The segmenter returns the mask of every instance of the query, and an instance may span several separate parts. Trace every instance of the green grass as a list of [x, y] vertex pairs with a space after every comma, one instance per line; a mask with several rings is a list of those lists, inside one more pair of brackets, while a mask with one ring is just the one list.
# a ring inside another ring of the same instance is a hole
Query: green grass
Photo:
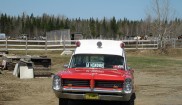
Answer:
[[178, 71], [179, 72], [181, 72], [182, 64], [182, 59], [174, 58], [175, 57], [163, 56], [134, 56], [130, 55], [129, 57], [128, 55], [128, 62], [129, 66], [130, 66], [134, 69], [138, 71], [147, 72], [162, 72], [169, 73], [173, 72], [174, 69]]

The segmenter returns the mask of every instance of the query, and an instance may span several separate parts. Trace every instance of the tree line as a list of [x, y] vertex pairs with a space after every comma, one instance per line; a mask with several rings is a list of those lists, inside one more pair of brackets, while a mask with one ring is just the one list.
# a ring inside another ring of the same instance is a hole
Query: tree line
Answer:
[[[84, 38], [101, 38], [99, 37], [105, 38], [120, 39], [125, 37], [136, 36], [142, 36], [146, 35], [151, 36], [158, 36], [159, 31], [161, 31], [161, 29], [159, 30], [156, 26], [155, 28], [156, 23], [156, 19], [152, 19], [149, 15], [146, 19], [136, 20], [129, 20], [126, 18], [117, 20], [115, 17], [108, 19], [104, 17], [103, 19], [92, 18], [86, 19], [77, 18], [75, 19], [70, 19], [64, 16], [56, 16], [52, 15], [44, 14], [41, 16], [28, 15], [24, 13], [20, 16], [12, 16], [8, 15], [5, 13], [1, 13], [0, 16], [0, 33], [4, 33], [12, 37], [18, 37], [19, 35], [26, 34], [29, 36], [27, 37], [32, 37], [45, 36], [47, 31], [48, 32], [54, 30], [66, 29], [70, 29], [71, 33], [82, 33]], [[166, 35], [166, 37], [174, 37], [178, 36], [182, 34], [182, 20], [178, 18], [169, 21], [167, 20], [162, 20], [160, 21], [161, 27], [165, 27], [169, 26], [170, 30]]]

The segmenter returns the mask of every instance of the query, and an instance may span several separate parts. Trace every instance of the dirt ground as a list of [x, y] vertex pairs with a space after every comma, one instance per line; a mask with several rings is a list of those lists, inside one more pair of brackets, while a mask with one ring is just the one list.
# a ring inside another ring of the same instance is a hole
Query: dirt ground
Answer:
[[[139, 70], [135, 70], [135, 74], [136, 96], [136, 101], [135, 105], [182, 105], [182, 63], [181, 66], [177, 67], [172, 70], [168, 70], [166, 71], [161, 69], [161, 70], [157, 72], [153, 72], [156, 70], [149, 71]], [[52, 82], [52, 78], [44, 78], [24, 79], [20, 79], [12, 75], [12, 72], [7, 71], [3, 71], [3, 74], [0, 74], [0, 105], [58, 105], [58, 100], [55, 96], [52, 90], [51, 84]], [[61, 67], [57, 64], [54, 64], [52, 68], [54, 69], [58, 69]], [[85, 104], [85, 103], [70, 103], [73, 104], [81, 105]], [[111, 102], [109, 103], [102, 103], [105, 105], [106, 104], [114, 105], [115, 104]], [[88, 105], [93, 105], [93, 103], [86, 103]], [[95, 103], [98, 104], [103, 104], [99, 102], [98, 102]], [[178, 59], [181, 60], [182, 62], [182, 59]]]

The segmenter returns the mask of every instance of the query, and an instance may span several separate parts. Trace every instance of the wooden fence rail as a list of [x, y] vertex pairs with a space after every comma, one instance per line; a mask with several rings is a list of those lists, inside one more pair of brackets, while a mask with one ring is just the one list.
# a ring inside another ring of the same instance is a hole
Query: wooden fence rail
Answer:
[[[11, 40], [5, 39], [7, 40], [0, 40], [0, 50], [4, 50], [8, 51], [13, 50], [41, 50], [39, 51], [43, 50], [47, 51], [48, 50], [74, 50], [76, 47], [75, 42], [78, 40]], [[122, 40], [125, 44], [125, 49], [158, 49], [159, 42], [156, 40]], [[182, 48], [182, 41], [174, 40], [171, 42], [172, 47], [175, 48]]]

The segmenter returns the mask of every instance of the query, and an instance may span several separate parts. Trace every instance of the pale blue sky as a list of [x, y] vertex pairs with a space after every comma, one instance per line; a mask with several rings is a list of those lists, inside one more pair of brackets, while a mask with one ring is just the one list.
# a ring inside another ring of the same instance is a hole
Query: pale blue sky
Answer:
[[[0, 0], [0, 13], [5, 13], [12, 16], [22, 15], [23, 11], [24, 12], [29, 15], [32, 13], [36, 16], [40, 16], [44, 13], [57, 16], [59, 15], [63, 15], [69, 18], [76, 18], [89, 19], [90, 17], [102, 19], [105, 17], [109, 19], [115, 16], [117, 20], [118, 19], [123, 19], [124, 17], [131, 20], [138, 20], [143, 19], [146, 17], [146, 13], [147, 9], [151, 6], [151, 0]], [[175, 10], [175, 14], [177, 18], [182, 18], [182, 0], [170, 0], [170, 6]]]

